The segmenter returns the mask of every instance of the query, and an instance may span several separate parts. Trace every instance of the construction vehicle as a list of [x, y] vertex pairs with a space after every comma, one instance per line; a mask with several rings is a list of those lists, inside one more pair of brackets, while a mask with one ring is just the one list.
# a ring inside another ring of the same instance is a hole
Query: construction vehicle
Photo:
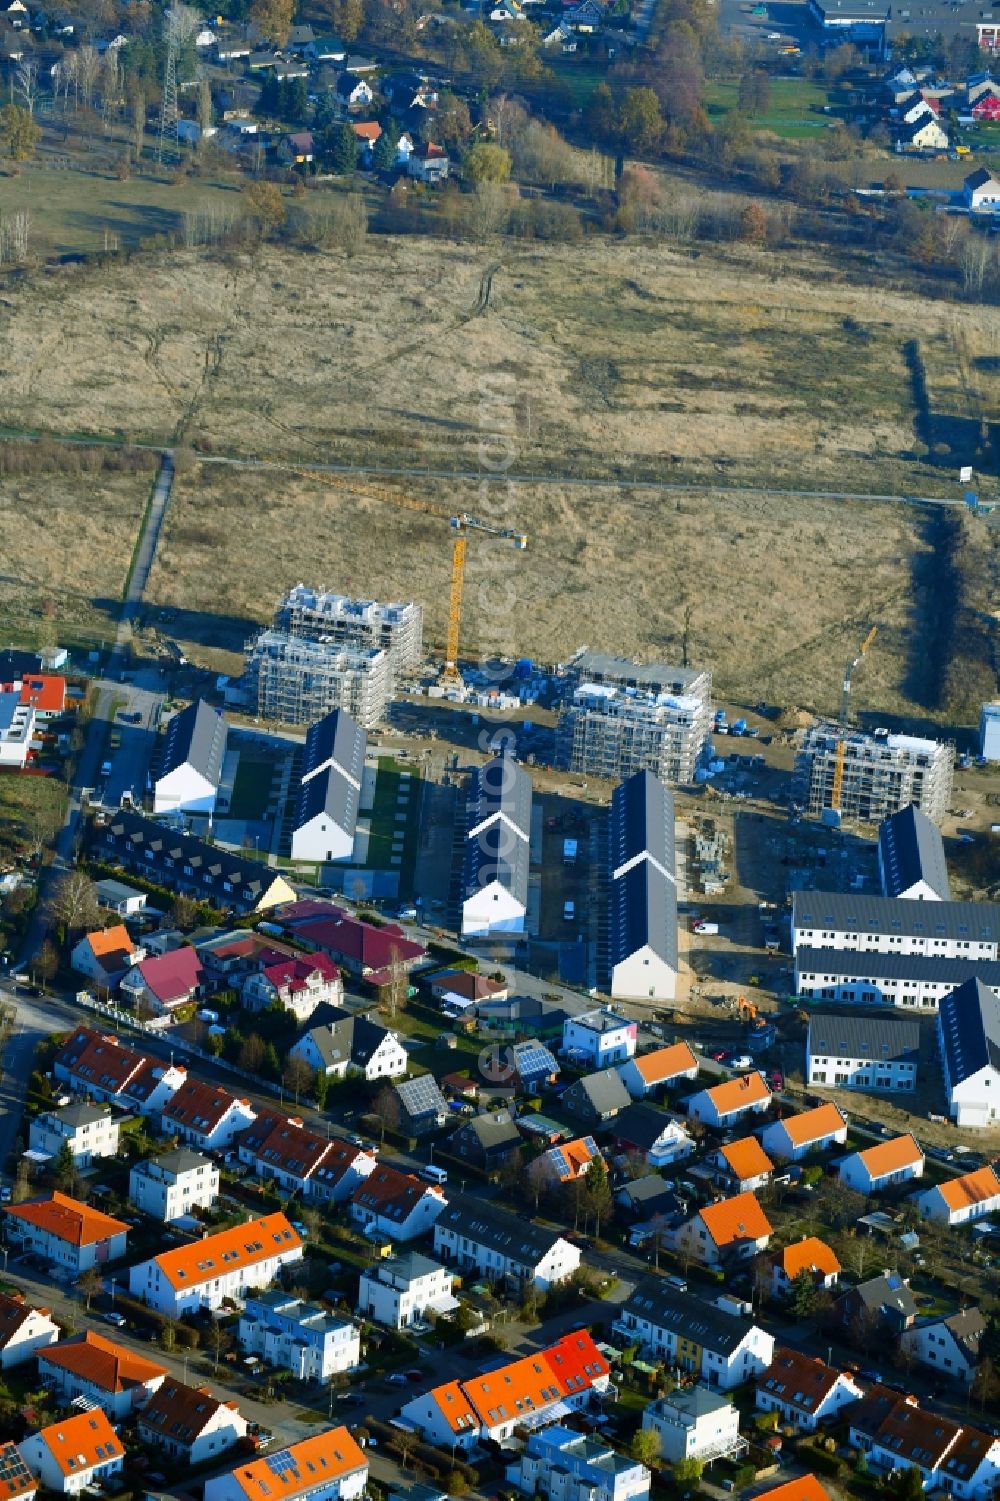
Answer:
[[758, 1015], [758, 1007], [756, 1002], [741, 994], [738, 998], [736, 1004], [737, 1011], [740, 1021], [745, 1022], [751, 1022], [755, 1021]]
[[841, 806], [844, 769], [846, 753], [846, 732], [848, 728], [849, 704], [853, 673], [871, 648], [877, 634], [877, 627], [873, 626], [866, 637], [857, 654], [847, 666], [842, 688], [839, 723], [842, 733], [837, 745], [831, 794], [831, 809], [839, 813]]

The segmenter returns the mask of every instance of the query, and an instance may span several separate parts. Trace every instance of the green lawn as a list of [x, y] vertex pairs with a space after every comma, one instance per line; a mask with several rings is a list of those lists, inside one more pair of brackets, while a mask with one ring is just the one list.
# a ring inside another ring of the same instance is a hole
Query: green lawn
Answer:
[[274, 771], [274, 762], [268, 758], [257, 758], [241, 753], [233, 787], [233, 792], [228, 816], [235, 819], [262, 819], [267, 809]]
[[[404, 900], [411, 898], [419, 829], [419, 810], [421, 797], [420, 774], [413, 766], [396, 762], [390, 756], [379, 760], [373, 807], [370, 816], [370, 831], [366, 864], [369, 869], [390, 870], [399, 869], [399, 897]], [[396, 813], [404, 810], [398, 799], [402, 772], [409, 773], [410, 794], [404, 822], [396, 823]], [[391, 861], [393, 838], [401, 830], [403, 834], [402, 864], [394, 867]]]
[[[752, 129], [768, 131], [787, 139], [807, 138], [826, 128], [842, 111], [841, 96], [836, 89], [804, 79], [772, 79], [769, 84], [769, 99], [767, 111], [750, 119]], [[739, 81], [733, 80], [710, 80], [706, 85], [706, 108], [710, 119], [717, 123], [738, 107]], [[824, 114], [824, 106], [830, 106], [831, 115]]]

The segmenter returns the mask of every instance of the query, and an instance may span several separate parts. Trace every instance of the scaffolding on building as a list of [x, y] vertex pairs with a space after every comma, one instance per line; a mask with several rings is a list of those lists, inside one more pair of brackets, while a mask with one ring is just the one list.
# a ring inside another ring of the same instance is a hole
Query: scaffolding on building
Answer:
[[570, 663], [570, 695], [562, 710], [556, 732], [556, 761], [559, 766], [577, 773], [621, 779], [646, 769], [666, 784], [690, 784], [712, 741], [711, 673], [657, 664], [639, 664], [620, 658], [582, 652]]
[[354, 648], [330, 641], [305, 639], [277, 629], [264, 630], [246, 644], [243, 690], [247, 701], [260, 717], [288, 724], [314, 723], [335, 708], [345, 709], [364, 729], [371, 729], [384, 718], [392, 690], [392, 676], [386, 651]]
[[825, 721], [805, 731], [794, 764], [792, 790], [793, 802], [813, 815], [821, 815], [826, 809], [837, 809], [843, 817], [876, 824], [911, 803], [937, 824], [943, 820], [951, 801], [955, 749], [952, 743], [880, 731], [875, 733], [847, 732], [840, 726]]
[[273, 622], [275, 629], [299, 638], [316, 641], [322, 640], [360, 649], [382, 650], [386, 653], [394, 676], [418, 670], [423, 663], [423, 610], [420, 604], [356, 599], [330, 592], [317, 591], [300, 583], [293, 587], [276, 607]]

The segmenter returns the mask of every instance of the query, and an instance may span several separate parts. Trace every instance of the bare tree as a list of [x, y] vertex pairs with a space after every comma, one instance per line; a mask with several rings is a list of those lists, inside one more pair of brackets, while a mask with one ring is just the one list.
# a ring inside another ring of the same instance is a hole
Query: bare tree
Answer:
[[39, 64], [34, 58], [25, 58], [19, 62], [14, 75], [13, 83], [15, 93], [23, 108], [33, 117], [38, 96], [39, 78]]
[[92, 45], [88, 44], [79, 48], [76, 53], [79, 95], [85, 108], [91, 109], [95, 88], [101, 68], [101, 56]]
[[103, 1278], [95, 1266], [83, 1271], [78, 1278], [77, 1285], [85, 1298], [85, 1306], [89, 1313], [92, 1298], [103, 1291]]
[[379, 991], [379, 1009], [391, 1020], [405, 1008], [408, 989], [408, 970], [397, 946], [393, 945], [390, 951], [389, 961], [386, 967], [386, 979]]
[[386, 1130], [395, 1130], [399, 1127], [401, 1119], [401, 1107], [398, 1095], [391, 1086], [385, 1085], [379, 1092], [373, 1103], [371, 1113], [378, 1120], [380, 1127], [380, 1144], [384, 1142]]
[[304, 1059], [292, 1054], [287, 1060], [283, 1074], [283, 1085], [293, 1094], [296, 1107], [299, 1103], [300, 1095], [308, 1089], [314, 1081], [314, 1070]]
[[58, 879], [47, 902], [47, 909], [50, 920], [64, 929], [69, 934], [94, 926], [99, 921], [99, 910], [96, 885], [85, 873], [77, 868], [66, 872]]

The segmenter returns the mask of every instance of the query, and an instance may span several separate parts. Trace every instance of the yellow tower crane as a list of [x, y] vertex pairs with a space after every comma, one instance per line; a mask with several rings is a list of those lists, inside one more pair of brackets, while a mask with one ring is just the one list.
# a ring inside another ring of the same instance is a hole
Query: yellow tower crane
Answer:
[[840, 711], [840, 726], [842, 733], [837, 745], [831, 794], [831, 808], [839, 812], [841, 808], [843, 781], [846, 753], [846, 732], [848, 728], [849, 703], [853, 673], [871, 648], [877, 634], [877, 627], [873, 626], [866, 637], [857, 654], [847, 666], [843, 683]]

